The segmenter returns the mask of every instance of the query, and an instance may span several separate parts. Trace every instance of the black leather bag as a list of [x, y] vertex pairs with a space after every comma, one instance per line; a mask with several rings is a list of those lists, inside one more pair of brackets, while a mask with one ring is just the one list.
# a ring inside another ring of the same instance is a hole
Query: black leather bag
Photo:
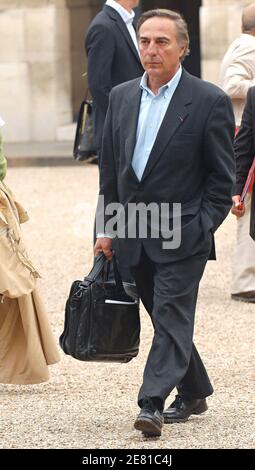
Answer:
[[96, 155], [96, 147], [94, 143], [93, 118], [93, 108], [91, 100], [85, 99], [81, 104], [77, 123], [75, 139], [74, 143], [73, 152], [74, 159], [79, 161], [83, 161], [88, 160]]
[[97, 361], [120, 362], [125, 363], [137, 356], [139, 349], [140, 326], [139, 303], [126, 294], [117, 267], [115, 257], [113, 259], [115, 282], [108, 282], [103, 280], [102, 273], [108, 262], [102, 253], [96, 259], [93, 269], [83, 281], [76, 280], [72, 285], [69, 297], [66, 304], [64, 330], [59, 340], [61, 347], [66, 354], [83, 361]]

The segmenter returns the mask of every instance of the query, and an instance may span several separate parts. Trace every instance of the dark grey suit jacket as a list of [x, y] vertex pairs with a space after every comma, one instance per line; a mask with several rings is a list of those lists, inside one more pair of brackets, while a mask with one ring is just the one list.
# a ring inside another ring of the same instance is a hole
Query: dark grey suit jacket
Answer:
[[105, 5], [101, 12], [96, 15], [89, 27], [85, 43], [88, 60], [88, 82], [90, 91], [93, 97], [95, 110], [95, 121], [94, 125], [95, 133], [95, 141], [98, 149], [100, 149], [104, 122], [108, 106], [109, 98], [109, 94], [112, 88], [117, 85], [142, 75], [144, 71], [142, 67], [138, 53], [126, 26], [120, 15], [112, 8]]
[[[236, 160], [236, 183], [233, 189], [233, 195], [241, 195], [244, 184], [248, 175], [249, 169], [253, 161], [255, 154], [255, 85], [249, 89], [247, 96], [246, 104], [244, 109], [240, 128], [236, 138], [234, 147]], [[251, 207], [250, 230], [251, 237], [255, 240], [255, 192], [253, 186]]]
[[199, 251], [204, 240], [211, 236], [227, 215], [232, 203], [231, 194], [234, 177], [234, 162], [233, 141], [235, 125], [231, 102], [228, 96], [216, 86], [190, 75], [183, 69], [182, 76], [174, 94], [160, 128], [141, 181], [137, 179], [131, 164], [136, 140], [136, 134], [141, 96], [138, 79], [120, 85], [112, 90], [105, 126], [100, 167], [100, 194], [105, 196], [105, 205], [119, 200], [126, 208], [129, 202], [160, 203], [182, 203], [182, 238], [180, 248], [173, 250], [162, 250], [162, 239], [120, 239], [120, 249], [129, 265], [135, 265], [139, 257], [142, 244], [152, 260], [156, 262], [166, 262], [189, 256]]

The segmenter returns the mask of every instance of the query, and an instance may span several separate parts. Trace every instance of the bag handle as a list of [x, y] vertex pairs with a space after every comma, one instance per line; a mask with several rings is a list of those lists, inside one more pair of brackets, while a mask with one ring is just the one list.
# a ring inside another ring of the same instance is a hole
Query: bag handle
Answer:
[[114, 255], [112, 259], [113, 264], [114, 276], [116, 285], [119, 291], [121, 291], [122, 290], [125, 294], [125, 291], [122, 280], [120, 273], [117, 266], [116, 256]]
[[[85, 282], [89, 282], [89, 284], [95, 282], [104, 270], [105, 264], [107, 260], [104, 254], [105, 253], [100, 253], [95, 259], [94, 265], [92, 269], [88, 275], [84, 279]], [[117, 266], [116, 257], [114, 254], [112, 260], [113, 263], [114, 277], [116, 285], [118, 289], [119, 290], [123, 290], [125, 293], [125, 291], [119, 271]]]
[[106, 260], [104, 253], [100, 253], [95, 259], [94, 261], [94, 265], [91, 271], [90, 272], [84, 279], [85, 283], [87, 280], [90, 284], [91, 283], [95, 282], [102, 272], [104, 268]]
[[104, 282], [108, 281], [110, 270], [111, 263], [113, 265], [113, 269], [114, 279], [118, 291], [123, 291], [125, 294], [125, 291], [120, 273], [117, 265], [116, 256], [114, 255], [112, 259], [113, 260], [107, 261], [106, 268], [104, 274]]
[[92, 98], [91, 93], [89, 89], [88, 82], [88, 73], [85, 71], [82, 75], [83, 79], [84, 77], [86, 82], [86, 90], [85, 97], [84, 101], [86, 102], [90, 100], [91, 102]]

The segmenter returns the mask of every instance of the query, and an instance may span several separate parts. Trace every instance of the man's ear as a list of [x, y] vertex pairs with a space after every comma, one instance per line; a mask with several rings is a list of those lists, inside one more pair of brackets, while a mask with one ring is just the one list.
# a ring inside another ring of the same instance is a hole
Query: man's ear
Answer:
[[185, 45], [180, 47], [180, 52], [179, 57], [181, 60], [184, 55], [186, 50], [186, 46]]

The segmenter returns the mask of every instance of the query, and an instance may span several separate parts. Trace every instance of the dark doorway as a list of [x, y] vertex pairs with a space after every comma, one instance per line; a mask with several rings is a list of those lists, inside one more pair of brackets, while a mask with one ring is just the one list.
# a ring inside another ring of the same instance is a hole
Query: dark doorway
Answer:
[[201, 0], [142, 0], [141, 5], [142, 10], [144, 11], [155, 8], [165, 8], [174, 10], [180, 12], [184, 17], [188, 25], [189, 32], [190, 38], [190, 54], [185, 60], [183, 64], [188, 71], [194, 75], [201, 77], [200, 54], [200, 45], [199, 22], [199, 9], [201, 5]]

